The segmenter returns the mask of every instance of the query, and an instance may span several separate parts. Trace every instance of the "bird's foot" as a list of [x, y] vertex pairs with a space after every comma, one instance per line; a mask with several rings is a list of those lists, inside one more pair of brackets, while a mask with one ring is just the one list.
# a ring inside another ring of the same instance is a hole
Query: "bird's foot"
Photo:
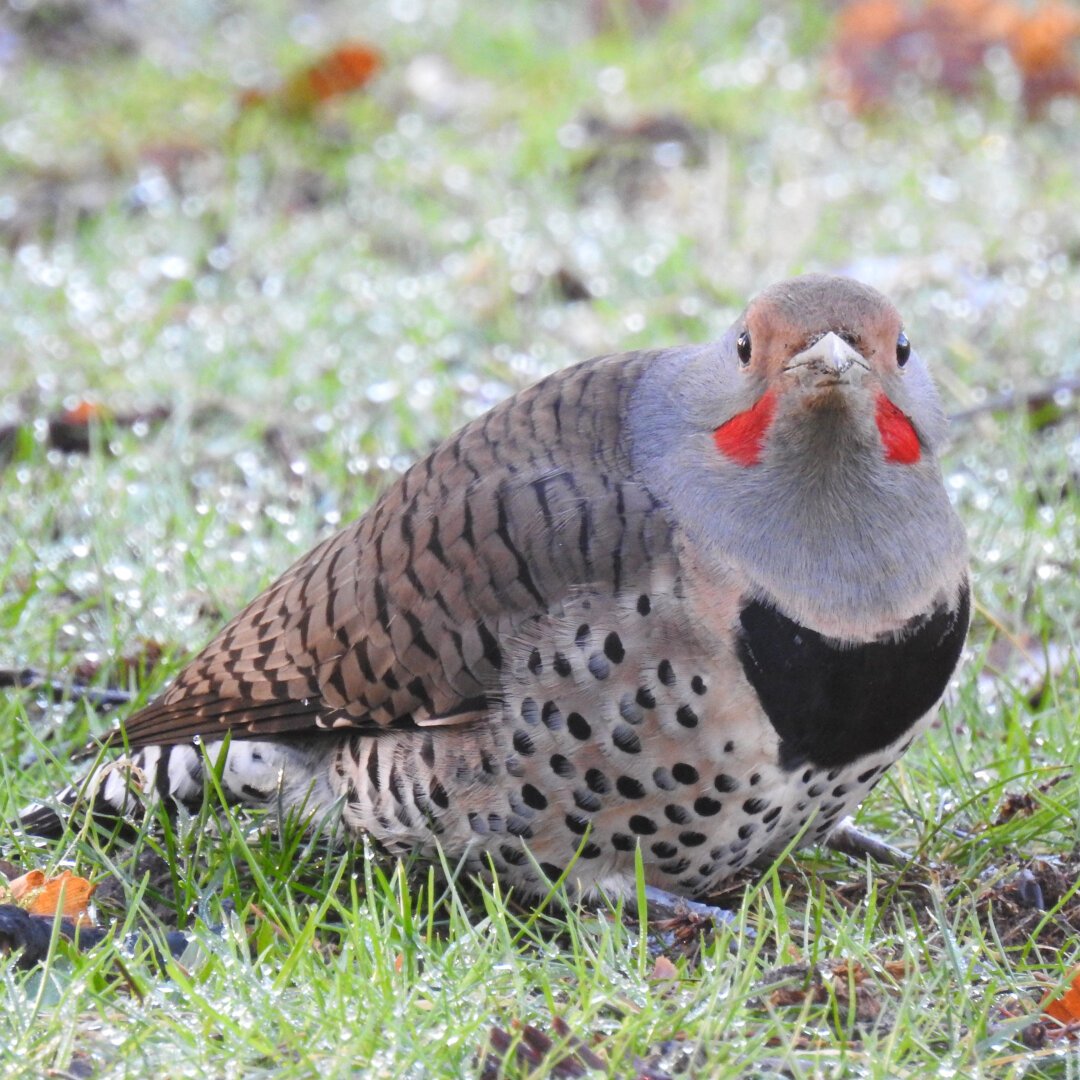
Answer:
[[829, 849], [861, 859], [868, 857], [880, 863], [896, 866], [905, 866], [913, 862], [913, 857], [901, 849], [894, 846], [874, 835], [857, 828], [850, 817], [844, 817], [827, 837], [825, 843]]

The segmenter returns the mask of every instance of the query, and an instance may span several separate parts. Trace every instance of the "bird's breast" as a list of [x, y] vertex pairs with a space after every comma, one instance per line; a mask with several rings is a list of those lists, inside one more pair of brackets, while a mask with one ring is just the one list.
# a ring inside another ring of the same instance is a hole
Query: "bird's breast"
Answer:
[[801, 625], [766, 603], [753, 600], [741, 609], [736, 637], [736, 652], [744, 674], [780, 740], [780, 764], [793, 770], [807, 763], [826, 768], [845, 765], [896, 742], [938, 703], [959, 660], [969, 621], [970, 595], [965, 581], [955, 607], [943, 602], [908, 622], [901, 632], [860, 643], [839, 642]]

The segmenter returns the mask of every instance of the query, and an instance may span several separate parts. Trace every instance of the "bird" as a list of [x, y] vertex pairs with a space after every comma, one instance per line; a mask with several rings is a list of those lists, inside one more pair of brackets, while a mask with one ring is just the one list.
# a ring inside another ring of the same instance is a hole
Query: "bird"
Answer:
[[[61, 802], [84, 796], [96, 812], [131, 814], [146, 801], [197, 806], [211, 765], [228, 800], [316, 817], [336, 811], [347, 830], [386, 855], [450, 861], [535, 898], [561, 880], [585, 896], [633, 897], [639, 859], [647, 887], [686, 898], [708, 897], [743, 868], [829, 837], [932, 720], [962, 653], [970, 616], [967, 542], [937, 460], [948, 427], [937, 391], [893, 304], [881, 292], [849, 278], [811, 273], [772, 285], [755, 296], [722, 337], [709, 343], [597, 357], [553, 373], [471, 421], [404, 472], [359, 519], [318, 544], [229, 622], [158, 698], [126, 719], [110, 739], [129, 756], [100, 766]], [[27, 830], [47, 832], [57, 810], [42, 803], [23, 818]]]

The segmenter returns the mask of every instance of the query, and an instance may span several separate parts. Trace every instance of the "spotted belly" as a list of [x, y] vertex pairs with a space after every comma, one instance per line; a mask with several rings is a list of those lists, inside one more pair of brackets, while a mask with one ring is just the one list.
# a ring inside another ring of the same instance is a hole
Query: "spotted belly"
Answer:
[[574, 612], [536, 624], [521, 634], [497, 712], [477, 727], [352, 737], [344, 742], [336, 773], [346, 800], [346, 822], [397, 852], [463, 859], [471, 870], [493, 870], [522, 893], [533, 896], [562, 875], [583, 892], [630, 893], [639, 847], [648, 883], [688, 895], [705, 895], [743, 867], [780, 852], [796, 837], [815, 843], [858, 804], [929, 720], [934, 703], [886, 740], [859, 747], [845, 760], [814, 760], [814, 746], [793, 753], [791, 732], [763, 707], [760, 691], [739, 662], [736, 639], [725, 647], [689, 632], [676, 589], [660, 603], [644, 594], [597, 611], [586, 597]]

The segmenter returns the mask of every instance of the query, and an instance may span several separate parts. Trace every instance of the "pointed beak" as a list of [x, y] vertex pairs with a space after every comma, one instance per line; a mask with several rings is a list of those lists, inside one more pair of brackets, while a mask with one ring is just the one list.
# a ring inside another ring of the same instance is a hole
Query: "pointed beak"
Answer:
[[791, 358], [784, 367], [784, 371], [797, 373], [801, 382], [823, 387], [858, 382], [869, 370], [869, 364], [865, 358], [834, 332], [829, 332], [808, 347]]

